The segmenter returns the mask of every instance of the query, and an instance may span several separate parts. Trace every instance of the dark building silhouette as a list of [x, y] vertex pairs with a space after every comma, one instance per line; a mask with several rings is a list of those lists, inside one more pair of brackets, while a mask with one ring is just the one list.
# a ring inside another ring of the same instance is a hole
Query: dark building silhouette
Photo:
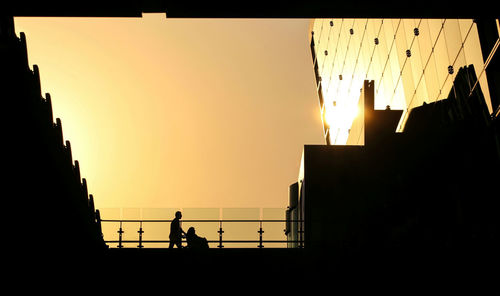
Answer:
[[[476, 27], [483, 60], [478, 61], [479, 71], [472, 65], [460, 64], [457, 53], [453, 52], [451, 61], [439, 61], [440, 65], [450, 62], [452, 66], [437, 69], [436, 80], [449, 79], [449, 87], [440, 89], [439, 98], [426, 98], [430, 93], [418, 89], [417, 83], [413, 84], [410, 66], [416, 67], [421, 57], [412, 55], [413, 48], [394, 55], [392, 67], [396, 67], [401, 95], [421, 99], [402, 101], [404, 110], [376, 109], [376, 86], [381, 85], [380, 81], [364, 80], [358, 102], [359, 116], [346, 129], [340, 145], [331, 145], [339, 133], [323, 118], [326, 145], [305, 145], [297, 183], [290, 185], [290, 202], [287, 212], [287, 233], [290, 247], [305, 248], [308, 253], [317, 254], [344, 266], [360, 262], [364, 266], [377, 262], [376, 266], [396, 264], [400, 267], [431, 266], [437, 262], [446, 262], [447, 270], [469, 263], [482, 264], [482, 268], [499, 261], [496, 254], [500, 241], [500, 223], [497, 218], [499, 207], [497, 184], [500, 179], [500, 112], [498, 91], [499, 27], [498, 19], [470, 19], [471, 29]], [[389, 63], [391, 50], [410, 45], [404, 39], [416, 40], [419, 35], [418, 27], [405, 27], [412, 32], [399, 32], [395, 27], [393, 36], [381, 34], [382, 38], [391, 37], [395, 40], [380, 40], [367, 33], [370, 20], [352, 20], [344, 25], [353, 25], [355, 21], [362, 23], [357, 27], [342, 27], [344, 21], [319, 20], [311, 42], [311, 51], [322, 115], [325, 116], [325, 105], [331, 104], [332, 92], [325, 91], [324, 84], [339, 88], [333, 97], [333, 108], [337, 108], [334, 101], [352, 99], [340, 96], [351, 93], [341, 88], [356, 87], [355, 78], [369, 76], [365, 66], [373, 64], [371, 76], [383, 79], [385, 67], [376, 67], [375, 59], [380, 59], [382, 65]], [[413, 77], [427, 79], [428, 91], [433, 84], [431, 71], [422, 70], [413, 73]], [[422, 66], [438, 52], [435, 41], [429, 56], [422, 56]], [[453, 37], [445, 40], [460, 53], [464, 48], [464, 40], [455, 47]], [[388, 42], [388, 48], [377, 57], [375, 55], [381, 42]], [[395, 98], [397, 89], [392, 80], [386, 88]], [[486, 74], [486, 81], [479, 83], [477, 73]], [[357, 57], [355, 62], [347, 59], [349, 50]], [[488, 99], [484, 96], [481, 84], [489, 88]], [[382, 31], [383, 20], [372, 21], [380, 23], [378, 33]], [[445, 20], [441, 20], [443, 34], [446, 33]], [[337, 61], [331, 57], [338, 53], [344, 49]], [[412, 24], [411, 20], [396, 21], [396, 23]], [[342, 34], [346, 36], [343, 44], [338, 46]], [[362, 57], [362, 47], [369, 48]], [[351, 62], [350, 68], [339, 67]], [[365, 60], [364, 64], [358, 65], [358, 60]], [[353, 40], [356, 33], [362, 35]]]
[[41, 95], [39, 71], [38, 67], [29, 68], [25, 36], [23, 32], [17, 38], [14, 28], [13, 18], [1, 16], [0, 22], [0, 52], [2, 81], [0, 86], [3, 107], [2, 124], [3, 128], [2, 141], [4, 160], [2, 164], [4, 184], [3, 193], [3, 213], [7, 215], [7, 237], [9, 250], [25, 250], [22, 258], [49, 258], [54, 255], [71, 254], [78, 258], [106, 248], [101, 233], [99, 211], [95, 209], [93, 196], [88, 194], [86, 180], [80, 176], [78, 160], [73, 161], [70, 142], [63, 140], [62, 120], [53, 118], [50, 94]]
[[301, 223], [295, 229], [299, 232], [288, 236], [300, 238], [299, 246], [328, 254], [339, 260], [352, 260], [384, 258], [385, 262], [394, 256], [404, 254], [424, 259], [444, 254], [450, 258], [472, 258], [478, 255], [495, 257], [500, 241], [500, 224], [497, 218], [500, 204], [497, 185], [499, 180], [500, 148], [499, 118], [489, 116], [481, 91], [476, 89], [470, 97], [467, 75], [474, 75], [474, 70], [467, 68], [462, 68], [455, 82], [457, 91], [444, 100], [414, 108], [402, 133], [396, 133], [395, 129], [402, 112], [394, 110], [374, 110], [373, 81], [366, 81], [363, 87], [365, 131], [365, 146], [306, 145], [304, 149], [298, 186], [288, 211], [296, 211]]

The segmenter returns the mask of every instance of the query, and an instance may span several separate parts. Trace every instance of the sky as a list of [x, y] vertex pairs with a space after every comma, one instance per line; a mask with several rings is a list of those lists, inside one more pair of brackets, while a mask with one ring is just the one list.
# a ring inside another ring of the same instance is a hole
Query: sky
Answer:
[[142, 18], [15, 18], [16, 33], [26, 33], [29, 65], [39, 65], [42, 91], [51, 95], [54, 117], [62, 120], [64, 140], [70, 140], [74, 160], [78, 160], [82, 177], [87, 180], [89, 193], [94, 196], [96, 208], [285, 208], [288, 204], [288, 186], [297, 181], [303, 144], [324, 144], [320, 114], [308, 37], [309, 19], [171, 19], [162, 14], [144, 14]]

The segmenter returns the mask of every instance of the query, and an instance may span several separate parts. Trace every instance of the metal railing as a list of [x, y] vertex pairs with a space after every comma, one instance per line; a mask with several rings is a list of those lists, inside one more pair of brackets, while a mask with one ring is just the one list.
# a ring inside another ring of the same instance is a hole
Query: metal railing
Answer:
[[[263, 223], [281, 223], [300, 222], [302, 221], [280, 220], [226, 220], [182, 220], [183, 223], [218, 223], [218, 240], [207, 240], [208, 243], [218, 243], [217, 248], [224, 248], [224, 243], [258, 243], [257, 248], [264, 248], [264, 243], [297, 243], [302, 246], [302, 241], [292, 240], [287, 239], [281, 240], [265, 240], [263, 237], [264, 232]], [[105, 240], [105, 243], [118, 243], [117, 248], [123, 248], [124, 244], [137, 243], [137, 248], [145, 248], [144, 243], [170, 243], [169, 239], [161, 240], [143, 240], [144, 231], [143, 224], [148, 223], [171, 223], [173, 220], [162, 220], [150, 219], [146, 220], [142, 219], [126, 219], [128, 220], [120, 219], [101, 219], [101, 223], [119, 223], [119, 227], [117, 231], [118, 235], [118, 240]], [[224, 232], [223, 227], [223, 223], [258, 223], [259, 226], [257, 231], [258, 235], [258, 239], [252, 240], [224, 240], [223, 237]], [[123, 239], [124, 229], [124, 223], [139, 223], [137, 240], [127, 240]], [[284, 228], [285, 235], [286, 237], [286, 230]], [[187, 243], [186, 242], [183, 238], [183, 243]]]

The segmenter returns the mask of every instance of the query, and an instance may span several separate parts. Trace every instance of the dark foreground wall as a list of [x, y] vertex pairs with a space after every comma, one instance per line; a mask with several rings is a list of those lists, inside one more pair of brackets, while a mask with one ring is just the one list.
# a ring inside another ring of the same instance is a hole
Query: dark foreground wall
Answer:
[[63, 138], [61, 119], [53, 119], [50, 94], [41, 94], [39, 70], [35, 64], [30, 70], [26, 49], [26, 40], [24, 34], [15, 35], [12, 17], [1, 17], [0, 22], [0, 70], [2, 79], [0, 85], [2, 112], [1, 116], [3, 157], [2, 166], [2, 176], [3, 182], [1, 208], [4, 215], [4, 227], [7, 231], [3, 236], [9, 250], [17, 252], [21, 259], [25, 258], [62, 256], [70, 252], [78, 257], [82, 257], [95, 251], [105, 248], [98, 219], [99, 212], [95, 210], [93, 198], [88, 192], [85, 179], [80, 176], [78, 161], [72, 159], [70, 142]]
[[348, 1], [322, 1], [318, 0], [302, 1], [265, 1], [261, 0], [240, 2], [214, 1], [206, 1], [184, 2], [160, 0], [110, 0], [106, 1], [90, 0], [83, 2], [70, 3], [61, 0], [35, 1], [20, 0], [16, 1], [6, 1], [4, 10], [14, 16], [79, 16], [140, 17], [142, 13], [166, 13], [167, 17], [182, 18], [195, 18], [246, 17], [253, 18], [258, 17], [281, 18], [287, 17], [304, 18], [360, 17], [385, 18], [397, 18], [401, 17], [418, 18], [476, 18], [481, 16], [498, 18], [498, 14], [492, 6], [492, 2], [484, 0], [458, 3], [454, 1], [435, 1], [425, 0], [409, 3], [399, 3], [392, 1], [373, 1], [363, 0], [357, 1], [355, 5]]

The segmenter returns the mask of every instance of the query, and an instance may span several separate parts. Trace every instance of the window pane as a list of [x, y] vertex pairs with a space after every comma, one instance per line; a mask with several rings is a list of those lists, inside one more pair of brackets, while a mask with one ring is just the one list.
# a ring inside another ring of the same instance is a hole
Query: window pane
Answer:
[[448, 76], [449, 76], [448, 72], [448, 68], [451, 64], [448, 55], [448, 51], [446, 45], [446, 41], [444, 35], [441, 30], [441, 34], [439, 34], [435, 44], [434, 51], [438, 82], [439, 84], [439, 90], [438, 99], [446, 98], [449, 90], [445, 88], [445, 81], [447, 86], [449, 85]]

